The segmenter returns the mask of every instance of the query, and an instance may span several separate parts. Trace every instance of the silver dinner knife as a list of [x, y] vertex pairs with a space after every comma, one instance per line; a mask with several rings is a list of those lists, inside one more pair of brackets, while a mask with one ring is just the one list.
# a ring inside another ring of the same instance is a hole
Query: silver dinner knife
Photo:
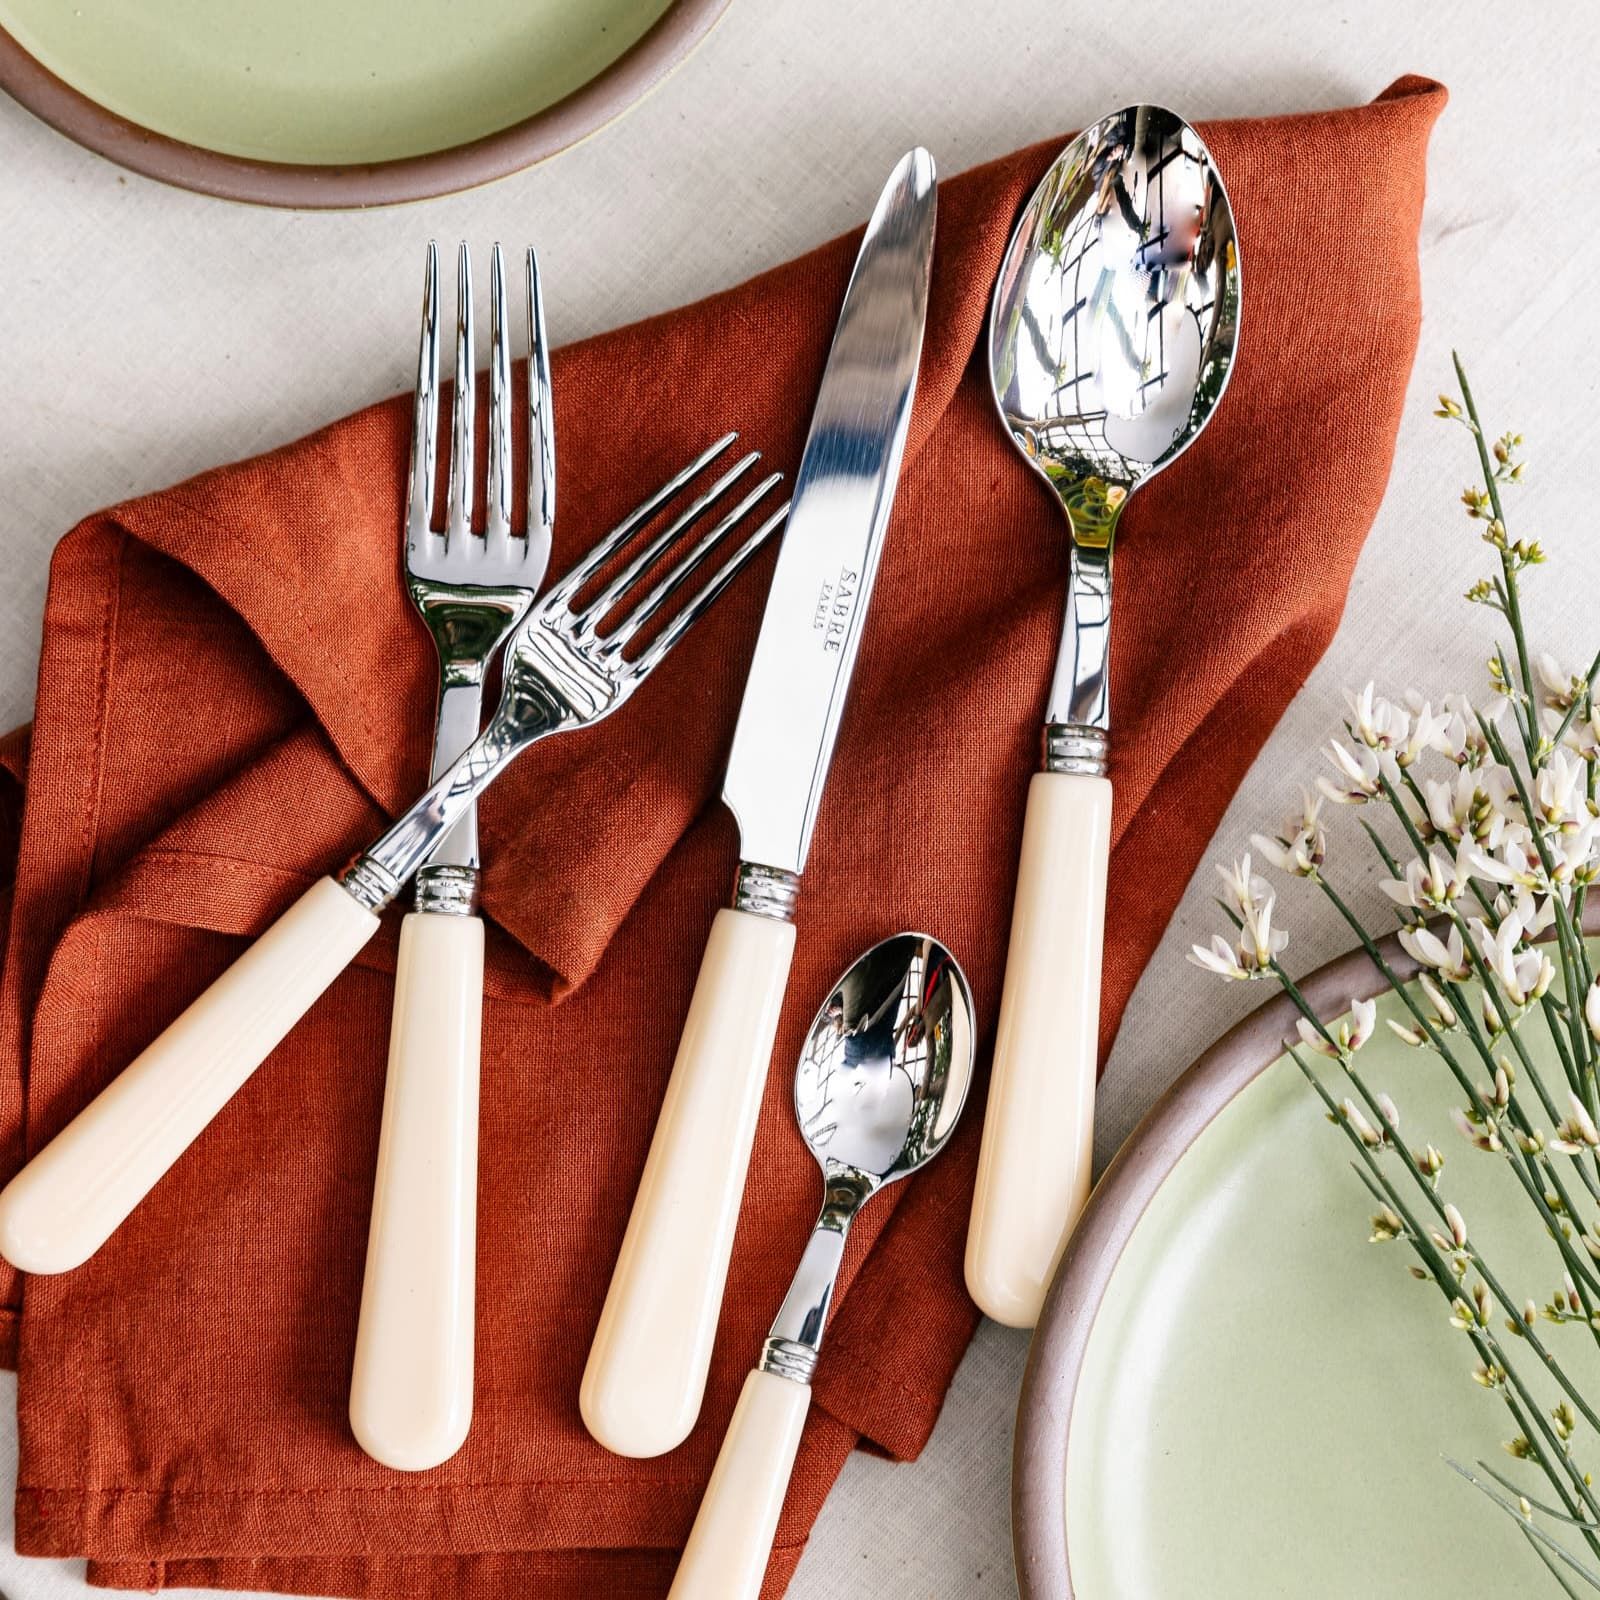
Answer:
[[896, 488], [920, 359], [929, 287], [936, 206], [935, 163], [920, 147], [897, 164], [866, 228], [824, 373], [733, 741], [722, 797], [740, 826], [741, 852], [732, 905], [716, 915], [645, 1167], [581, 1384], [580, 1408], [589, 1433], [614, 1453], [639, 1457], [663, 1454], [686, 1438], [700, 1410], [761, 1099], [795, 941], [792, 917]]

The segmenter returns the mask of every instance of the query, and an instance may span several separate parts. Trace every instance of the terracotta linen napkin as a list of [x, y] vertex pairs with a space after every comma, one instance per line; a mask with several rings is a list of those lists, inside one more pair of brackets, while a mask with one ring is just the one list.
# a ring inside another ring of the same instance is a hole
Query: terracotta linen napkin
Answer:
[[[902, 486], [798, 911], [799, 935], [702, 1420], [684, 1447], [654, 1462], [612, 1458], [583, 1433], [577, 1387], [713, 914], [729, 892], [736, 834], [715, 797], [771, 561], [749, 574], [615, 719], [532, 750], [483, 803], [490, 941], [484, 1026], [476, 1414], [466, 1447], [444, 1467], [411, 1477], [378, 1467], [353, 1444], [345, 1413], [382, 1092], [397, 916], [99, 1254], [75, 1273], [1, 1285], [19, 1339], [18, 1549], [91, 1558], [91, 1581], [114, 1586], [227, 1585], [346, 1595], [663, 1594], [730, 1413], [817, 1210], [819, 1181], [791, 1122], [790, 1075], [808, 1019], [837, 972], [867, 943], [908, 925], [943, 937], [969, 971], [987, 1050], [998, 1000], [1022, 814], [1063, 603], [1065, 539], [1055, 508], [1000, 435], [978, 349], [990, 289], [1016, 210], [1062, 142], [1055, 139], [944, 183], [927, 344]], [[26, 784], [0, 1000], [0, 1133], [6, 1171], [55, 1132], [316, 875], [337, 867], [422, 785], [430, 729], [433, 661], [397, 578], [408, 401], [370, 408], [296, 444], [90, 518], [63, 539], [53, 561], [33, 740], [0, 745], [0, 769]], [[1353, 565], [1383, 490], [1418, 329], [1417, 241], [1426, 143], [1445, 92], [1412, 77], [1361, 109], [1205, 127], [1237, 211], [1246, 293], [1233, 387], [1203, 440], [1137, 497], [1122, 528], [1114, 657], [1116, 819], [1102, 1021], [1105, 1044], [1234, 787], [1336, 627]], [[562, 503], [551, 573], [558, 574], [667, 473], [730, 425], [792, 472], [856, 244], [852, 236], [698, 305], [559, 351], [554, 369]], [[983, 1085], [961, 1135], [938, 1164], [874, 1202], [857, 1230], [765, 1592], [781, 1593], [832, 1480], [857, 1442], [914, 1457], [977, 1319], [960, 1279]]]

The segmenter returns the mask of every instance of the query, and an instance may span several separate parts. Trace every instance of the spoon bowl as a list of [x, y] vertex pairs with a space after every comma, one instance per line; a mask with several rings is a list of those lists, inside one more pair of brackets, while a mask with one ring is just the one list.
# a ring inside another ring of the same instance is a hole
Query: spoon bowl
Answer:
[[924, 934], [901, 934], [885, 940], [861, 956], [844, 975], [815, 1018], [795, 1077], [795, 1109], [802, 1135], [827, 1177], [833, 1168], [847, 1169], [876, 1188], [909, 1174], [936, 1155], [955, 1128], [971, 1081], [973, 1028], [970, 996], [963, 973], [945, 948]]
[[1061, 500], [1076, 540], [1109, 545], [1121, 507], [1132, 490], [1178, 457], [1205, 427], [1231, 375], [1238, 326], [1239, 276], [1233, 211], [1207, 148], [1189, 123], [1164, 108], [1142, 104], [1106, 116], [1083, 131], [1052, 165], [1019, 219], [995, 286], [990, 329], [990, 375], [999, 414], [1021, 451]]

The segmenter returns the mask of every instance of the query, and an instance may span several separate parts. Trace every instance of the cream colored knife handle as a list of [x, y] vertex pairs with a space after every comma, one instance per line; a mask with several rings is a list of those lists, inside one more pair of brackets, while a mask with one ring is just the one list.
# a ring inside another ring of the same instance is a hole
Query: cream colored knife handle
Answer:
[[669, 1593], [669, 1600], [758, 1600], [810, 1400], [809, 1385], [757, 1369], [747, 1377]]
[[1023, 1328], [1035, 1325], [1061, 1249], [1090, 1189], [1107, 866], [1110, 846], [1112, 786], [1105, 778], [1044, 772], [1031, 779], [997, 1035], [965, 1261], [966, 1285], [981, 1310], [999, 1322]]
[[380, 920], [329, 877], [315, 884], [0, 1191], [0, 1254], [24, 1272], [53, 1273], [75, 1268], [95, 1252], [180, 1156], [376, 931]]
[[349, 1407], [352, 1431], [365, 1453], [391, 1468], [416, 1471], [440, 1464], [461, 1448], [471, 1422], [474, 1374], [476, 1197], [484, 926], [477, 916], [413, 912], [402, 923], [380, 1141]]
[[659, 1118], [581, 1385], [580, 1406], [585, 1426], [600, 1443], [619, 1455], [657, 1456], [679, 1445], [693, 1427], [701, 1404], [759, 1110], [795, 940], [792, 923], [724, 908], [713, 925]]

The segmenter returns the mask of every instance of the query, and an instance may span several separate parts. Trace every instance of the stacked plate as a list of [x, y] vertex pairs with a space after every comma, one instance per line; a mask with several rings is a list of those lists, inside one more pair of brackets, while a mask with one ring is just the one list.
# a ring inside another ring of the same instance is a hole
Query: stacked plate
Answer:
[[227, 198], [300, 207], [360, 207], [443, 193], [499, 177], [575, 143], [621, 113], [674, 68], [714, 23], [729, 0], [475, 0], [394, 6], [379, 0], [235, 0], [223, 6], [195, 0], [0, 0], [0, 87], [68, 136], [146, 175]]
[[[1347, 1600], [1351, 1595], [1450, 1594], [1453, 1600], [1504, 1600], [1508, 1575], [1531, 1563], [1519, 1532], [1446, 1464], [1503, 1463], [1508, 1425], [1501, 1400], [1471, 1384], [1472, 1354], [1432, 1286], [1412, 1282], [1405, 1246], [1368, 1243], [1369, 1197], [1352, 1171], [1349, 1148], [1283, 1049], [1298, 1013], [1277, 997], [1224, 1037], [1175, 1082], [1103, 1175], [1068, 1245], [1035, 1336], [1020, 1404], [1013, 1480], [1016, 1551], [1023, 1600]], [[1405, 1015], [1392, 996], [1379, 999], [1379, 1026], [1361, 1056], [1364, 1078], [1396, 1099], [1406, 1142], [1445, 1151], [1448, 1189], [1494, 1257], [1521, 1266], [1508, 1288], [1543, 1305], [1557, 1286], [1537, 1276], [1549, 1264], [1527, 1207], [1504, 1163], [1471, 1149], [1452, 1128], [1450, 1108], [1462, 1098], [1440, 1061], [1397, 1040], [1380, 1019]], [[1310, 1003], [1328, 1020], [1387, 988], [1360, 951], [1301, 983]], [[1581, 1383], [1600, 1383], [1600, 1355], [1585, 1341], [1562, 1341], [1559, 1355]], [[1524, 1034], [1536, 1067], [1560, 1075], [1546, 1036], [1534, 1028]], [[1388, 959], [1403, 976], [1416, 968], [1392, 940]]]

